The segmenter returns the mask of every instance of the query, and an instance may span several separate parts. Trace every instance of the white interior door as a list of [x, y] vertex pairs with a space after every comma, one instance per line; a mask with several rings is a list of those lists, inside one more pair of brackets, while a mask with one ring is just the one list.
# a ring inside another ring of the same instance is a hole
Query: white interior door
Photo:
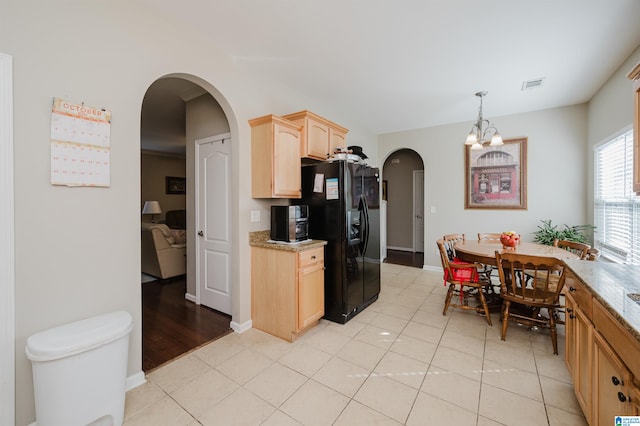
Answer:
[[231, 240], [230, 192], [231, 142], [229, 133], [196, 141], [196, 226], [196, 263], [197, 285], [196, 302], [227, 314], [231, 314], [231, 291], [230, 272]]
[[413, 227], [414, 231], [413, 243], [414, 252], [424, 252], [424, 170], [413, 170], [413, 216], [414, 223]]

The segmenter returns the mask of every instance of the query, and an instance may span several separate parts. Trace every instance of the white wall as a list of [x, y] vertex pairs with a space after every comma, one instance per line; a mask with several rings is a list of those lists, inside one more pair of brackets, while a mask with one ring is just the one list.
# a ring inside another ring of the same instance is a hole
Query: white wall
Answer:
[[634, 94], [632, 82], [626, 76], [636, 64], [640, 62], [640, 45], [598, 91], [589, 102], [588, 115], [588, 143], [587, 155], [588, 173], [587, 182], [588, 186], [587, 197], [589, 220], [593, 222], [593, 196], [594, 192], [593, 147], [628, 127], [633, 125], [634, 99]]
[[[190, 75], [214, 96], [227, 117], [232, 136], [234, 213], [238, 219], [233, 230], [235, 266], [233, 320], [241, 324], [250, 321], [250, 271], [248, 231], [256, 228], [269, 229], [269, 218], [266, 214], [258, 224], [249, 224], [250, 210], [262, 207], [266, 203], [250, 199], [249, 119], [269, 113], [281, 114], [306, 109], [321, 113], [331, 109], [286, 88], [236, 69], [230, 59], [212, 43], [205, 43], [189, 28], [183, 28], [126, 2], [83, 2], [59, 0], [44, 2], [28, 0], [3, 2], [0, 18], [0, 51], [13, 56], [14, 76], [15, 185], [16, 367], [16, 424], [23, 425], [35, 420], [31, 368], [23, 351], [28, 335], [68, 322], [111, 311], [123, 309], [133, 314], [135, 325], [130, 341], [129, 376], [141, 371], [141, 330], [139, 214], [140, 198], [140, 121], [142, 100], [147, 89], [158, 77]], [[77, 188], [55, 187], [49, 184], [50, 107], [53, 96], [111, 110], [111, 188]], [[362, 130], [351, 129], [362, 146], [375, 147], [375, 137]], [[349, 128], [349, 123], [336, 116], [327, 117]]]
[[[379, 137], [379, 156], [382, 161], [399, 148], [410, 148], [419, 153], [424, 161], [425, 183], [425, 266], [440, 267], [440, 261], [436, 251], [435, 241], [447, 233], [464, 233], [470, 238], [474, 238], [478, 232], [497, 232], [512, 230], [520, 232], [524, 241], [531, 241], [535, 230], [542, 220], [550, 219], [557, 224], [577, 225], [585, 223], [587, 217], [585, 208], [586, 150], [587, 143], [586, 128], [587, 109], [586, 104], [529, 113], [498, 117], [490, 117], [491, 122], [498, 127], [504, 139], [528, 137], [528, 210], [465, 210], [464, 205], [464, 142], [469, 126], [468, 122], [381, 135]], [[432, 206], [436, 208], [436, 213], [430, 213]]]

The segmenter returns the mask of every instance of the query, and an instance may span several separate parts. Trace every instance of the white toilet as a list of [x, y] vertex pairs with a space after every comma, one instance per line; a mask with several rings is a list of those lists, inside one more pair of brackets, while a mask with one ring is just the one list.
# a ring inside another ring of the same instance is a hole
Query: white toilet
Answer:
[[26, 355], [32, 362], [33, 378], [35, 398], [36, 422], [38, 426], [113, 425], [123, 424], [129, 336], [133, 326], [132, 316], [127, 312], [119, 311], [82, 320], [37, 333], [28, 338], [26, 344]]

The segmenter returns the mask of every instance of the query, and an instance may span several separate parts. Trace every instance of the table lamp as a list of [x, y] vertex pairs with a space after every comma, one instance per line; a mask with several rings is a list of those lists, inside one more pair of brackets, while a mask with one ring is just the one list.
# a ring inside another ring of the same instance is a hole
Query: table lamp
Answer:
[[151, 222], [154, 223], [154, 215], [156, 214], [160, 214], [162, 213], [159, 202], [157, 201], [145, 201], [142, 211], [142, 214], [151, 214], [152, 216]]

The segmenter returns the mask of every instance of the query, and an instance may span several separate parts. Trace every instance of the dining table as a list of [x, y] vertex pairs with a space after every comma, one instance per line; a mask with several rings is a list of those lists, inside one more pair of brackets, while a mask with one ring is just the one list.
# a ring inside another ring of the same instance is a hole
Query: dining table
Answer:
[[[527, 255], [551, 257], [561, 260], [574, 259], [579, 259], [578, 255], [557, 247], [530, 242], [521, 242], [514, 247], [510, 248], [505, 248], [501, 242], [496, 240], [466, 240], [464, 241], [456, 242], [454, 246], [456, 257], [467, 262], [474, 262], [495, 267], [497, 267], [497, 261], [495, 256], [495, 252], [504, 253], [517, 253]], [[499, 284], [495, 283], [487, 287], [485, 296], [490, 312], [501, 312], [502, 302], [499, 292], [501, 292], [493, 287]], [[491, 282], [490, 276], [491, 272], [495, 268], [489, 268], [486, 272]]]
[[497, 266], [495, 252], [504, 253], [515, 253], [535, 256], [552, 257], [560, 260], [571, 259], [578, 259], [577, 255], [561, 248], [532, 242], [521, 242], [512, 248], [504, 248], [500, 241], [492, 240], [465, 240], [454, 244], [456, 256], [462, 260], [469, 262], [475, 262], [487, 265]]

